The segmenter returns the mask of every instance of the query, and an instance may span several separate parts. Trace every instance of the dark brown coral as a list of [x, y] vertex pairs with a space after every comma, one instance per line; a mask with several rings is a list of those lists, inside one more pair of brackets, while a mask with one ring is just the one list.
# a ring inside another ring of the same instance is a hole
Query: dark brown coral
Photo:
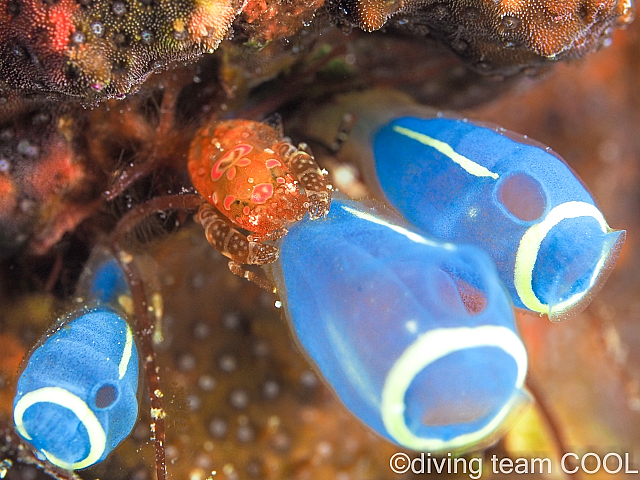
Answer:
[[457, 54], [475, 67], [478, 71], [488, 73], [510, 74], [554, 60], [580, 57], [596, 49], [606, 41], [612, 27], [629, 23], [633, 17], [633, 0], [501, 0], [497, 1], [477, 0], [449, 0], [445, 1], [427, 0], [337, 0], [331, 4], [332, 11], [344, 21], [358, 26], [367, 31], [377, 30], [385, 26], [419, 35], [429, 34], [447, 43]]
[[259, 62], [262, 48], [276, 40], [287, 40], [318, 31], [330, 22], [319, 22], [313, 30], [305, 29], [318, 16], [348, 26], [358, 26], [367, 32], [384, 28], [419, 37], [429, 35], [445, 42], [461, 57], [481, 73], [507, 75], [536, 68], [555, 60], [582, 56], [604, 44], [613, 26], [627, 23], [632, 19], [633, 0], [464, 0], [312, 0], [251, 0], [244, 2], [237, 0], [0, 0], [0, 96], [6, 95], [3, 91], [17, 91], [27, 94], [47, 92], [78, 97], [85, 103], [112, 97], [120, 97], [134, 90], [153, 73], [177, 61], [193, 61], [205, 53], [214, 51], [222, 40], [233, 32], [236, 36], [229, 50], [239, 49]]
[[8, 87], [29, 92], [56, 92], [89, 100], [124, 95], [146, 79], [152, 72], [162, 69], [173, 62], [194, 60], [206, 52], [212, 52], [229, 32], [230, 25], [240, 10], [240, 0], [0, 0], [0, 78]]

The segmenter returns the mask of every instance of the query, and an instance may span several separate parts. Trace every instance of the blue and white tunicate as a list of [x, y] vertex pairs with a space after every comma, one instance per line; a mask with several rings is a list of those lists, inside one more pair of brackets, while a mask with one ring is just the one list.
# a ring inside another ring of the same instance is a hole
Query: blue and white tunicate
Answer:
[[99, 306], [68, 313], [54, 332], [45, 336], [31, 353], [19, 378], [13, 406], [14, 421], [17, 432], [50, 462], [63, 469], [72, 470], [82, 469], [100, 462], [130, 434], [136, 422], [138, 413], [138, 396], [139, 358], [133, 332], [121, 313], [106, 306], [113, 293], [120, 288], [116, 285], [121, 274], [105, 276], [93, 284], [105, 288], [93, 299]]
[[334, 198], [328, 218], [311, 222], [307, 219], [292, 226], [280, 243], [280, 258], [271, 271], [288, 319], [301, 347], [308, 353], [322, 375], [350, 410], [377, 433], [402, 446], [418, 450], [437, 452], [465, 451], [479, 448], [495, 441], [527, 397], [523, 390], [528, 361], [525, 348], [516, 331], [511, 303], [490, 258], [478, 248], [436, 241], [410, 227], [396, 215], [370, 208], [358, 203]]
[[309, 126], [314, 129], [319, 122], [331, 124], [326, 117], [340, 112], [356, 114], [357, 122], [341, 155], [360, 163], [366, 179], [379, 196], [399, 211], [410, 223], [437, 237], [451, 241], [477, 244], [492, 256], [516, 306], [547, 316], [557, 322], [585, 307], [602, 284], [615, 263], [625, 239], [625, 231], [612, 231], [589, 193], [568, 165], [549, 149], [522, 136], [498, 127], [485, 125], [458, 118], [448, 118], [435, 110], [413, 104], [396, 92], [378, 91], [373, 94], [347, 96], [327, 108], [329, 113], [317, 112], [319, 121]]

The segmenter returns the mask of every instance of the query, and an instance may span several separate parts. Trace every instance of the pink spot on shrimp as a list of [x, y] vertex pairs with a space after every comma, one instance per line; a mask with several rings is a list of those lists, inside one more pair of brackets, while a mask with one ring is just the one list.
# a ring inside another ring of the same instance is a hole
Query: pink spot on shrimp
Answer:
[[233, 180], [233, 179], [236, 175], [237, 171], [235, 167], [233, 166], [227, 170], [227, 176], [228, 180]]
[[249, 206], [245, 206], [243, 210], [243, 214], [245, 215], [249, 215], [251, 211]]
[[276, 179], [277, 183], [282, 184], [284, 184], [286, 182], [285, 178], [281, 177], [277, 177]]
[[245, 166], [252, 162], [244, 156], [252, 150], [251, 145], [241, 144], [229, 151], [218, 160], [214, 165], [211, 171], [211, 179], [215, 181], [219, 180], [225, 172], [236, 164], [240, 166]]
[[280, 161], [274, 158], [266, 160], [265, 165], [268, 168], [273, 168], [282, 165]]
[[235, 200], [237, 198], [233, 195], [227, 195], [224, 199], [223, 205], [226, 210], [230, 210], [232, 204]]
[[[219, 160], [213, 167], [211, 171], [211, 177], [212, 181], [216, 181], [220, 179], [226, 170], [228, 165], [228, 162], [226, 158], [222, 158], [224, 159]], [[223, 162], [227, 162], [227, 163], [223, 163]]]
[[273, 186], [269, 183], [264, 183], [256, 185], [253, 189], [252, 196], [251, 200], [255, 203], [259, 204], [264, 203], [273, 196]]

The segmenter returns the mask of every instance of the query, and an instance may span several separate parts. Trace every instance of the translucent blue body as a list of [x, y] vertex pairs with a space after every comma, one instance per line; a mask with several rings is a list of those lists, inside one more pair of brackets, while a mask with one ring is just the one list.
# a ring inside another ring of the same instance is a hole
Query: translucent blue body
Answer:
[[589, 194], [564, 161], [544, 148], [516, 134], [475, 124], [462, 119], [422, 118], [408, 116], [394, 119], [372, 133], [370, 139], [376, 176], [384, 196], [412, 224], [439, 238], [478, 245], [492, 256], [516, 306], [548, 315], [553, 320], [561, 320], [585, 306], [604, 280], [615, 262], [625, 237], [625, 232], [611, 230]]
[[436, 452], [470, 450], [495, 441], [503, 425], [521, 402], [527, 361], [524, 347], [515, 331], [513, 314], [508, 296], [489, 257], [477, 248], [444, 243], [425, 237], [396, 216], [389, 217], [355, 202], [334, 199], [328, 218], [312, 221], [306, 220], [293, 226], [281, 242], [280, 262], [271, 270], [287, 315], [300, 343], [347, 407], [366, 424], [381, 435], [405, 447]]
[[33, 350], [18, 380], [16, 395], [14, 399], [14, 420], [18, 433], [52, 463], [67, 470], [82, 469], [104, 460], [109, 453], [131, 433], [137, 419], [138, 399], [139, 357], [132, 330], [122, 316], [106, 306], [122, 287], [122, 272], [118, 273], [111, 268], [97, 270], [104, 273], [88, 285], [97, 287], [95, 301], [100, 307], [70, 314], [53, 334], [46, 335], [39, 345]]
[[91, 279], [90, 284], [91, 297], [97, 299], [103, 303], [116, 304], [119, 296], [128, 292], [129, 288], [126, 282], [124, 275], [115, 258], [109, 257], [97, 265], [94, 274]]
[[130, 295], [129, 287], [124, 274], [117, 261], [108, 250], [98, 246], [94, 250], [86, 263], [77, 288], [76, 297], [80, 297], [86, 302], [110, 307], [117, 310], [121, 307], [119, 301], [121, 297]]

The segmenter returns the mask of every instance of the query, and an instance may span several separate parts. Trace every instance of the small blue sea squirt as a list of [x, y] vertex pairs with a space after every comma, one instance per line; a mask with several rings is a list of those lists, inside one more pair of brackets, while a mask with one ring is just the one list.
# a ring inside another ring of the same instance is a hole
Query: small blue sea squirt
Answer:
[[117, 293], [125, 291], [122, 273], [113, 260], [108, 259], [96, 266], [99, 278], [90, 277], [81, 282], [88, 291], [94, 291], [95, 295], [91, 300], [96, 306], [88, 306], [80, 311], [72, 311], [63, 318], [55, 331], [44, 336], [31, 353], [18, 380], [14, 405], [14, 421], [17, 432], [54, 465], [67, 470], [83, 469], [100, 462], [121, 442], [129, 435], [135, 424], [138, 413], [138, 399], [139, 357], [132, 330], [121, 314], [109, 306]]
[[313, 222], [305, 220], [291, 227], [289, 234], [280, 241], [281, 257], [270, 270], [290, 323], [301, 347], [308, 353], [322, 375], [349, 409], [366, 424], [382, 436], [404, 447], [431, 452], [461, 452], [480, 448], [495, 441], [528, 396], [523, 389], [527, 366], [527, 355], [523, 344], [516, 332], [511, 304], [490, 258], [478, 248], [436, 241], [414, 229], [396, 215], [352, 201], [334, 199], [327, 218]]

